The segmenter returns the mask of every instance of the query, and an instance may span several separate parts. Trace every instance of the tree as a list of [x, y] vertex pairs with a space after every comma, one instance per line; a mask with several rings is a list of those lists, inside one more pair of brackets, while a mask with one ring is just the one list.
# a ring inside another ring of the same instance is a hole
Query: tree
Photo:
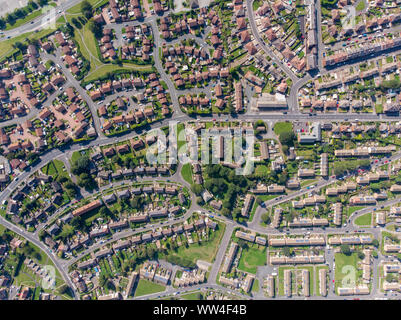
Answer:
[[365, 258], [365, 254], [361, 251], [358, 251], [358, 255], [359, 259], [363, 260]]
[[240, 247], [244, 250], [248, 249], [249, 247], [246, 241], [245, 241], [241, 239], [239, 239], [238, 242], [237, 242]]
[[372, 245], [377, 248], [379, 247], [379, 241], [377, 239], [373, 239], [372, 241]]
[[231, 215], [231, 211], [230, 210], [226, 208], [222, 208], [221, 212], [222, 214], [223, 215], [227, 217], [229, 217]]
[[99, 285], [100, 287], [104, 287], [104, 286], [106, 283], [108, 279], [108, 278], [105, 273], [101, 272], [99, 276]]
[[292, 252], [290, 248], [286, 246], [283, 248], [283, 254], [288, 257], [290, 257], [292, 254]]
[[138, 210], [142, 208], [143, 204], [143, 198], [139, 197], [133, 197], [130, 202], [130, 206], [133, 208]]
[[102, 218], [107, 219], [107, 218], [111, 213], [111, 212], [107, 207], [103, 206], [99, 209], [99, 213]]
[[296, 138], [294, 132], [292, 131], [285, 131], [281, 133], [280, 132], [279, 139], [282, 145], [292, 146], [295, 139]]
[[389, 282], [396, 282], [397, 280], [397, 276], [396, 278], [393, 274], [389, 273], [386, 275], [386, 281]]
[[98, 40], [99, 39], [102, 37], [102, 30], [101, 25], [97, 23], [92, 19], [89, 20], [89, 24], [88, 26], [90, 30]]
[[203, 205], [204, 203], [203, 198], [198, 196], [197, 198], [196, 196], [196, 203], [199, 205]]
[[74, 17], [71, 19], [71, 22], [77, 27], [75, 28], [81, 29], [82, 27], [81, 23]]
[[33, 9], [35, 10], [38, 9], [38, 4], [32, 0], [31, 0], [28, 2], [28, 6], [29, 6]]
[[200, 195], [203, 191], [204, 189], [202, 185], [196, 184], [192, 184], [191, 187], [192, 193], [193, 191], [196, 195]]
[[89, 157], [86, 155], [84, 155], [75, 160], [72, 165], [71, 170], [74, 175], [78, 175], [85, 172], [88, 173], [89, 173], [89, 169], [90, 161]]
[[93, 15], [93, 10], [92, 5], [86, 0], [81, 3], [81, 10], [86, 18], [86, 19], [90, 19]]
[[342, 253], [348, 256], [351, 254], [351, 250], [349, 245], [345, 244], [341, 245], [340, 249], [341, 253]]
[[92, 176], [87, 173], [82, 173], [79, 175], [78, 184], [79, 186], [88, 189], [93, 189], [96, 187], [96, 183], [92, 177]]
[[45, 230], [43, 229], [39, 231], [38, 236], [41, 241], [45, 241], [44, 240], [47, 234]]
[[0, 18], [0, 29], [4, 29], [6, 26], [6, 22], [4, 18]]
[[262, 221], [267, 225], [268, 224], [270, 224], [271, 220], [271, 219], [268, 213], [267, 212], [265, 213], [261, 216]]
[[69, 287], [68, 285], [64, 284], [63, 284], [58, 288], [58, 292], [61, 296], [62, 295], [68, 292], [70, 288]]

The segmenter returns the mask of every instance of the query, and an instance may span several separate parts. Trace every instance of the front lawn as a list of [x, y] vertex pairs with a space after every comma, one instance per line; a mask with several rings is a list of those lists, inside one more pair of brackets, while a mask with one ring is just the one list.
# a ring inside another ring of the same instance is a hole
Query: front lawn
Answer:
[[181, 174], [184, 180], [190, 184], [192, 184], [192, 173], [191, 164], [189, 163], [187, 163], [182, 166]]

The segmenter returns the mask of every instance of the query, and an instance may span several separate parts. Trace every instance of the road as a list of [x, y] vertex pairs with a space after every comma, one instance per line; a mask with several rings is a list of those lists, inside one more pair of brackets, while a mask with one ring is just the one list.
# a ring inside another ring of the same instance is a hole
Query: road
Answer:
[[[8, 31], [4, 31], [4, 37], [0, 39], [2, 41], [18, 36], [24, 33], [31, 32], [43, 28], [47, 28], [48, 24], [54, 21], [63, 14], [63, 12], [81, 2], [83, 0], [67, 0], [55, 7], [53, 11], [49, 11], [36, 18], [33, 21], [15, 28]], [[57, 12], [61, 11], [61, 13]]]
[[246, 3], [246, 10], [248, 19], [254, 39], [258, 42], [259, 45], [268, 56], [282, 69], [293, 82], [297, 82], [298, 78], [290, 69], [285, 63], [281, 62], [273, 52], [273, 51], [268, 48], [265, 44], [263, 40], [260, 36], [256, 25], [255, 18], [253, 10], [253, 1], [255, 0], [247, 0]]

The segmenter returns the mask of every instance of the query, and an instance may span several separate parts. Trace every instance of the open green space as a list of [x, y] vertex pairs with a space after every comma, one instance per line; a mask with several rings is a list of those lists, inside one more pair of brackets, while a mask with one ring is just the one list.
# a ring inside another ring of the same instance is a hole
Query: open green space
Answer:
[[62, 175], [64, 176], [68, 176], [68, 174], [66, 170], [65, 169], [64, 164], [62, 161], [58, 160], [53, 160], [43, 167], [41, 170], [44, 174], [54, 176]]
[[165, 286], [143, 279], [140, 279], [138, 283], [137, 287], [135, 291], [135, 297], [146, 295], [154, 293], [161, 292], [165, 290]]
[[359, 259], [358, 254], [355, 252], [348, 256], [344, 254], [340, 253], [335, 253], [335, 285], [336, 291], [338, 287], [355, 286], [355, 284], [350, 283], [346, 282], [342, 283], [344, 279], [352, 278], [350, 274], [354, 269], [356, 278], [355, 282], [358, 282], [358, 274], [357, 267]]
[[354, 212], [364, 208], [363, 206], [349, 206], [348, 209], [348, 216], [349, 216]]
[[192, 292], [194, 293], [184, 294], [186, 295], [181, 295], [181, 299], [182, 298], [185, 300], [203, 300], [203, 294], [199, 292]]
[[[209, 262], [213, 262], [219, 248], [220, 243], [223, 236], [224, 235], [225, 225], [220, 223], [218, 229], [210, 234], [210, 237], [208, 241], [204, 241], [200, 243], [195, 243], [191, 244], [187, 247], [183, 246], [178, 247], [175, 251], [170, 251], [165, 258], [168, 260], [175, 259], [179, 260], [184, 259], [193, 263], [196, 263], [196, 261], [201, 260]], [[163, 258], [163, 255], [160, 255], [160, 258]]]
[[359, 226], [369, 226], [371, 225], [372, 217], [372, 213], [368, 213], [360, 216], [355, 219], [355, 224]]
[[274, 131], [276, 135], [280, 135], [281, 133], [288, 132], [293, 130], [292, 123], [290, 122], [277, 122], [274, 127]]
[[259, 249], [257, 244], [253, 244], [252, 246], [242, 250], [242, 253], [239, 262], [238, 269], [247, 272], [251, 273], [256, 274], [257, 268], [258, 266], [262, 266], [266, 264], [266, 258], [267, 260], [266, 251], [266, 247], [260, 247]]
[[257, 279], [255, 279], [253, 283], [251, 291], [254, 293], [258, 293], [260, 289], [259, 284], [259, 280]]
[[183, 178], [187, 183], [192, 184], [192, 171], [191, 164], [189, 163], [187, 163], [182, 166], [181, 174]]
[[152, 66], [150, 65], [144, 65], [126, 64], [122, 64], [122, 67], [116, 64], [102, 64], [96, 71], [92, 72], [87, 76], [84, 79], [85, 82], [90, 82], [96, 80], [105, 76], [109, 73], [119, 73], [135, 71], [148, 72], [152, 72], [153, 70]]

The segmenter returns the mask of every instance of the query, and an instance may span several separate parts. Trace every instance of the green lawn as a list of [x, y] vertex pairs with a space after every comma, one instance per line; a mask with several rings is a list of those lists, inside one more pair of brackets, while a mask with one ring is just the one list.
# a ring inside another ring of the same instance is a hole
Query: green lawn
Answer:
[[257, 279], [255, 279], [253, 283], [251, 291], [254, 293], [258, 293], [260, 289], [259, 286], [259, 280]]
[[364, 0], [361, 0], [358, 4], [355, 9], [357, 10], [355, 11], [361, 11], [365, 9], [365, 4]]
[[53, 160], [43, 167], [41, 170], [44, 174], [53, 176], [60, 175], [68, 176], [68, 174], [65, 170], [64, 172], [64, 164], [62, 161], [58, 160]]
[[94, 72], [93, 72], [84, 78], [85, 81], [88, 82], [96, 80], [104, 76], [109, 72], [113, 73], [117, 73], [134, 71], [151, 72], [153, 69], [151, 65], [143, 65], [127, 64], [123, 64], [122, 67], [119, 66], [115, 64], [103, 64]]
[[384, 112], [383, 105], [381, 104], [376, 104], [375, 107], [375, 111], [378, 115], [379, 114]]
[[197, 260], [201, 260], [209, 262], [213, 262], [219, 248], [220, 243], [223, 236], [224, 235], [225, 225], [220, 222], [218, 229], [212, 233], [210, 238], [208, 241], [204, 241], [200, 244], [196, 243], [190, 244], [187, 249], [185, 246], [178, 247], [177, 251], [168, 253], [169, 256], [177, 256], [188, 259], [195, 263]]
[[71, 157], [70, 162], [73, 163], [77, 160], [84, 154], [85, 154], [89, 156], [89, 151], [87, 150], [80, 150], [82, 151], [77, 151], [73, 152], [72, 156]]
[[186, 144], [185, 132], [185, 128], [184, 124], [181, 123], [177, 125], [177, 130], [176, 134], [177, 138], [177, 146], [179, 154], [188, 152], [187, 151]]
[[372, 217], [372, 213], [369, 213], [362, 215], [356, 218], [355, 220], [355, 224], [359, 226], [369, 226], [371, 225]]
[[165, 286], [143, 279], [140, 279], [138, 283], [137, 287], [135, 291], [135, 297], [146, 295], [150, 294], [164, 291], [166, 289]]
[[269, 201], [267, 200], [271, 200], [279, 196], [277, 195], [260, 195], [256, 197], [259, 198], [264, 202]]
[[181, 174], [185, 181], [189, 183], [190, 184], [192, 184], [192, 171], [191, 164], [189, 163], [187, 163], [182, 166]]
[[252, 246], [247, 249], [243, 249], [239, 262], [238, 269], [251, 273], [256, 274], [257, 268], [258, 266], [262, 266], [266, 264], [266, 258], [267, 260], [266, 251], [266, 247], [258, 248], [258, 245], [254, 244]]
[[187, 300], [203, 300], [203, 294], [199, 292], [195, 292], [187, 294], [181, 296], [182, 299]]
[[341, 253], [336, 253], [335, 256], [335, 285], [336, 291], [338, 287], [343, 287], [347, 285], [350, 286], [354, 286], [354, 285], [347, 283], [349, 284], [342, 284], [343, 279], [348, 276], [351, 272], [348, 270], [344, 269], [344, 274], [343, 272], [343, 268], [347, 266], [353, 267], [355, 271], [355, 276], [356, 276], [355, 280], [358, 284], [358, 277], [360, 280], [359, 273], [361, 273], [357, 271], [357, 265], [360, 260], [357, 253], [355, 253], [355, 252], [348, 256]]
[[253, 5], [253, 11], [255, 11], [262, 5], [262, 1], [256, 0], [254, 1], [252, 7]]
[[276, 135], [280, 135], [281, 133], [291, 131], [293, 130], [292, 123], [288, 122], [277, 122], [274, 127], [274, 131]]

